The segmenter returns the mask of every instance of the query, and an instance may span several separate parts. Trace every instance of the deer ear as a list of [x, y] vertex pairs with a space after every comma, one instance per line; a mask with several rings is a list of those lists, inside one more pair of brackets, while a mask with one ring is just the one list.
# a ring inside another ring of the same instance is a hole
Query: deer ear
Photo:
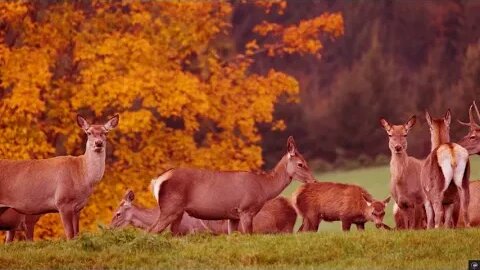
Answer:
[[119, 114], [115, 114], [114, 116], [107, 121], [108, 122], [104, 124], [104, 128], [108, 131], [112, 130], [113, 129], [118, 125], [119, 121]]
[[425, 111], [425, 114], [426, 120], [429, 126], [432, 126], [432, 119], [428, 111]]
[[82, 128], [83, 130], [87, 130], [90, 126], [88, 123], [81, 115], [77, 115], [77, 122], [78, 126]]
[[391, 127], [387, 120], [383, 118], [380, 118], [379, 123], [380, 121], [381, 126], [383, 126], [383, 128], [387, 131], [389, 131]]
[[135, 198], [134, 192], [132, 190], [128, 190], [125, 195], [124, 198], [127, 201], [132, 202]]
[[295, 142], [292, 136], [289, 136], [287, 142], [287, 150], [289, 155], [291, 156], [295, 156], [296, 150]]
[[371, 199], [364, 193], [362, 193], [362, 197], [369, 207], [370, 205], [371, 207]]
[[451, 121], [451, 113], [450, 109], [448, 109], [444, 117], [445, 124], [448, 126], [450, 125]]
[[416, 116], [414, 115], [412, 116], [411, 117], [405, 125], [405, 127], [408, 131], [409, 130], [415, 125], [416, 121]]
[[391, 198], [391, 196], [389, 196], [385, 199], [384, 199], [383, 203], [386, 204], [388, 204], [390, 202]]

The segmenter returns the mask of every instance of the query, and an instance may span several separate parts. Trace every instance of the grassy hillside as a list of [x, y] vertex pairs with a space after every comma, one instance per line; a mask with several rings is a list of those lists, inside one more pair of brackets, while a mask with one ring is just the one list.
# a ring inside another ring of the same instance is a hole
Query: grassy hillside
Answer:
[[328, 232], [276, 236], [266, 235], [241, 235], [237, 234], [226, 236], [199, 235], [183, 237], [172, 237], [168, 235], [149, 235], [145, 233], [131, 230], [121, 231], [105, 231], [94, 234], [83, 234], [79, 239], [72, 241], [41, 241], [33, 243], [20, 243], [0, 246], [0, 269], [14, 269], [23, 268], [48, 269], [102, 269], [106, 268], [125, 269], [305, 269], [467, 269], [467, 259], [480, 258], [477, 239], [480, 239], [480, 230], [475, 229], [467, 230], [442, 230], [399, 232], [389, 231], [374, 231], [342, 233]]
[[[406, 232], [378, 230], [371, 225], [367, 226], [367, 232], [358, 232], [354, 227], [350, 233], [339, 232], [341, 228], [339, 222], [331, 223], [322, 222], [319, 233], [300, 233], [289, 235], [226, 235], [222, 236], [200, 235], [181, 237], [173, 237], [168, 233], [160, 235], [150, 235], [136, 230], [114, 231], [103, 230], [95, 233], [83, 233], [78, 240], [70, 241], [59, 240], [28, 243], [19, 242], [9, 245], [0, 245], [0, 269], [10, 268], [63, 269], [101, 269], [105, 268], [138, 269], [267, 269], [277, 268], [284, 269], [452, 269], [467, 269], [468, 259], [480, 259], [480, 250], [477, 245], [480, 238], [480, 229], [413, 231]], [[378, 199], [388, 196], [389, 176], [388, 166], [347, 171], [340, 171], [316, 175], [319, 180], [358, 184], [366, 188]], [[473, 157], [472, 179], [480, 178], [480, 158]], [[299, 182], [294, 182], [284, 192], [284, 196], [290, 196], [298, 186]], [[386, 223], [393, 226], [390, 203], [386, 217]]]
[[[389, 190], [390, 174], [388, 166], [383, 166], [381, 167], [376, 167], [360, 169], [348, 171], [337, 171], [326, 173], [320, 173], [316, 175], [317, 180], [322, 181], [327, 181], [356, 184], [365, 188], [377, 199], [383, 199], [389, 195]], [[476, 156], [472, 156], [470, 159], [471, 163], [471, 180], [480, 179], [480, 157]], [[319, 228], [320, 231], [341, 231], [341, 222], [336, 222], [332, 223], [322, 222]], [[394, 228], [394, 223], [392, 213], [392, 200], [387, 207], [385, 219], [385, 223]], [[290, 197], [300, 184], [298, 181], [293, 181], [282, 194], [285, 196]], [[374, 229], [373, 225], [367, 223], [366, 229]], [[297, 220], [297, 228], [299, 225], [301, 220]], [[355, 229], [354, 225], [351, 229]]]

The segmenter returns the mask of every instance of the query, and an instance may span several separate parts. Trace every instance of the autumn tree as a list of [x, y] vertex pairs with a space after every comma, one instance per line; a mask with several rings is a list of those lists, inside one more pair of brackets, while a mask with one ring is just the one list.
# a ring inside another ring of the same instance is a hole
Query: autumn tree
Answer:
[[[191, 166], [222, 169], [258, 169], [262, 164], [258, 124], [263, 123], [275, 128], [283, 128], [282, 120], [273, 118], [274, 105], [284, 96], [290, 102], [298, 100], [299, 85], [295, 78], [273, 69], [264, 74], [255, 74], [250, 71], [254, 55], [265, 53], [273, 57], [286, 54], [320, 54], [322, 47], [319, 37], [323, 35], [333, 39], [343, 34], [343, 21], [340, 14], [330, 13], [292, 25], [263, 23], [255, 30], [269, 39], [261, 45], [254, 39], [244, 48], [234, 48], [230, 39], [232, 4], [228, 2], [212, 1], [92, 1], [66, 2], [33, 1], [1, 2], [0, 7], [1, 22], [0, 27], [0, 157], [14, 159], [43, 158], [67, 154], [78, 155], [84, 152], [84, 137], [74, 121], [76, 112], [93, 121], [100, 121], [115, 113], [120, 113], [120, 125], [109, 137], [106, 174], [81, 216], [81, 227], [90, 229], [109, 220], [111, 211], [127, 187], [138, 191], [140, 203], [152, 204], [149, 186], [150, 179], [171, 166]], [[37, 234], [43, 238], [61, 234], [61, 225], [56, 215], [42, 218]], [[256, 7], [265, 12], [281, 12], [286, 3], [282, 1], [266, 2], [261, 0]]]

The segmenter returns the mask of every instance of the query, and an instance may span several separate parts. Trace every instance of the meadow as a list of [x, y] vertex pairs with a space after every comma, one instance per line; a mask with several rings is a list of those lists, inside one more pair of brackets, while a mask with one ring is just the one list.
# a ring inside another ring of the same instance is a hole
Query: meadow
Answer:
[[[366, 232], [359, 232], [353, 227], [350, 233], [342, 233], [339, 222], [333, 223], [322, 222], [318, 233], [304, 233], [289, 235], [235, 235], [214, 236], [205, 234], [182, 237], [174, 237], [167, 233], [159, 235], [152, 235], [133, 229], [113, 231], [104, 228], [97, 232], [85, 232], [77, 239], [72, 241], [58, 240], [45, 240], [32, 243], [19, 242], [9, 245], [0, 245], [0, 269], [8, 268], [65, 269], [198, 269], [326, 269], [467, 269], [468, 259], [480, 259], [479, 245], [480, 229], [472, 229], [417, 231], [392, 231], [378, 230], [368, 224]], [[364, 187], [376, 198], [383, 198], [388, 195], [389, 177], [389, 166], [383, 166], [347, 171], [339, 171], [316, 174], [319, 181], [333, 181], [358, 184]], [[471, 179], [480, 178], [480, 158], [473, 157]], [[284, 196], [290, 196], [298, 186], [299, 182], [293, 182], [284, 192]], [[394, 227], [390, 203], [385, 222]]]

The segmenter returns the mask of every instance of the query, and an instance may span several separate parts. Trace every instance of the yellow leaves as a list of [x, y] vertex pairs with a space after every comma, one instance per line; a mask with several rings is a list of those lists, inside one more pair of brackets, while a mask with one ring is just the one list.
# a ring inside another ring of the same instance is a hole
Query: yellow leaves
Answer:
[[255, 27], [254, 31], [263, 36], [272, 36], [276, 41], [264, 44], [264, 47], [267, 51], [269, 56], [286, 53], [288, 54], [297, 53], [303, 54], [307, 53], [312, 54], [316, 54], [320, 52], [323, 46], [319, 38], [322, 34], [334, 39], [344, 34], [344, 29], [343, 16], [339, 13], [325, 13], [312, 19], [300, 21], [299, 25], [294, 25], [285, 27], [278, 24], [265, 22], [265, 21]]
[[[276, 24], [264, 23], [256, 28], [258, 34], [272, 36], [272, 43], [260, 44], [253, 40], [247, 44], [245, 54], [234, 55], [234, 62], [220, 58], [221, 50], [214, 45], [229, 33], [232, 8], [231, 2], [213, 1], [89, 1], [76, 3], [64, 1], [48, 4], [42, 11], [41, 20], [31, 21], [31, 16], [21, 17], [33, 11], [23, 9], [32, 5], [0, 4], [1, 17], [16, 22], [8, 25], [20, 33], [15, 45], [5, 43], [5, 38], [0, 39], [0, 92], [4, 93], [0, 101], [0, 115], [9, 117], [0, 117], [0, 157], [19, 159], [50, 157], [56, 152], [76, 155], [84, 152], [85, 136], [75, 123], [75, 112], [83, 113], [89, 120], [103, 121], [114, 113], [120, 113], [119, 127], [109, 135], [107, 164], [105, 175], [81, 216], [81, 230], [94, 230], [99, 223], [107, 223], [111, 218], [112, 212], [128, 187], [135, 191], [138, 202], [153, 206], [154, 202], [149, 189], [149, 180], [166, 169], [179, 166], [192, 166], [230, 170], [238, 169], [245, 170], [259, 168], [262, 164], [258, 123], [271, 124], [273, 129], [285, 129], [283, 121], [273, 118], [274, 106], [282, 96], [292, 103], [298, 101], [299, 84], [292, 76], [274, 70], [262, 75], [252, 73], [250, 68], [257, 53], [266, 51], [274, 55], [278, 53], [317, 53], [322, 47], [317, 35], [324, 33], [334, 38], [343, 33], [343, 20], [340, 14], [328, 14], [288, 27]], [[36, 236], [64, 235], [58, 215], [51, 215], [41, 220]], [[285, 9], [286, 1], [257, 2], [268, 10], [281, 11]]]

